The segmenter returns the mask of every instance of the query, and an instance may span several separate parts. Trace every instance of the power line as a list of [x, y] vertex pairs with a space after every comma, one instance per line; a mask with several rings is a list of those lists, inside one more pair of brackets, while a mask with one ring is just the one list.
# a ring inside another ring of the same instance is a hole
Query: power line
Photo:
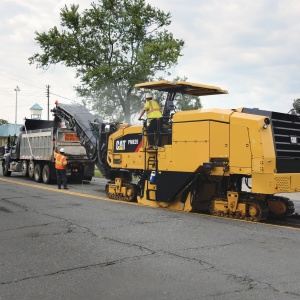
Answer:
[[[2, 69], [0, 69], [0, 71], [7, 73], [13, 76], [21, 78], [27, 81], [30, 81], [34, 83], [38, 84], [42, 86], [44, 84], [38, 83], [32, 80], [21, 76], [10, 72], [8, 72]], [[15, 78], [12, 78], [8, 76], [1, 74], [0, 75], [0, 76], [5, 77], [10, 79], [15, 80]], [[22, 83], [37, 87], [42, 89], [42, 87], [33, 85], [25, 82], [22, 82]]]
[[[24, 80], [33, 82], [39, 85], [41, 85], [41, 86], [39, 86], [28, 83], [29, 82], [19, 81], [22, 82], [24, 84], [32, 86], [38, 88], [42, 90], [44, 90], [44, 85], [45, 84], [38, 83], [34, 81], [21, 76], [10, 72], [8, 72], [2, 69], [0, 69], [0, 71], [10, 74], [10, 75], [24, 79]], [[75, 99], [71, 99], [54, 93], [50, 93], [49, 91], [49, 96], [50, 94], [54, 96], [55, 96], [71, 101], [75, 101]], [[16, 80], [17, 79], [1, 74], [0, 72], [0, 76], [5, 77], [12, 80]], [[42, 85], [43, 85], [43, 87], [41, 87]]]
[[67, 98], [53, 93], [49, 93], [52, 95], [62, 98], [67, 100], [74, 101], [74, 99]]

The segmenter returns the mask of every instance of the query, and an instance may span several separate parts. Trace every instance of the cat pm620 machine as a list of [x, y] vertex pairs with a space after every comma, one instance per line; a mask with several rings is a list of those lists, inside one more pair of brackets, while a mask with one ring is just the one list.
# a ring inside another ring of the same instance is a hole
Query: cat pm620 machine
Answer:
[[[294, 204], [289, 199], [275, 194], [295, 192], [300, 191], [300, 119], [294, 115], [248, 108], [230, 109], [207, 109], [175, 112], [174, 100], [177, 93], [199, 96], [226, 94], [228, 92], [217, 87], [185, 82], [170, 82], [164, 80], [137, 84], [136, 88], [164, 91], [167, 95], [159, 130], [156, 135], [162, 142], [160, 147], [148, 148], [146, 125], [132, 126], [127, 124], [101, 123], [90, 122], [90, 127], [96, 140], [90, 144], [87, 138], [81, 137], [87, 149], [95, 151], [97, 165], [108, 180], [106, 191], [109, 198], [127, 201], [136, 201], [143, 205], [187, 211], [208, 211], [212, 214], [256, 221], [264, 220], [269, 216], [281, 218], [294, 214]], [[57, 104], [57, 111], [64, 112], [64, 108]], [[70, 124], [76, 127], [69, 112]]]

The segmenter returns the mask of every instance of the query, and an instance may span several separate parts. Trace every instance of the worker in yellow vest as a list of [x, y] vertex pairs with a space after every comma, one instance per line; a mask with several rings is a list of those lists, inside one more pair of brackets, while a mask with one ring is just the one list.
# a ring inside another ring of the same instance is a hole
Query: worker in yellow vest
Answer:
[[[160, 131], [161, 125], [161, 120], [162, 114], [160, 105], [156, 101], [152, 99], [153, 97], [151, 93], [147, 93], [146, 96], [146, 102], [143, 109], [142, 110], [138, 119], [140, 121], [145, 112], [147, 113], [148, 125], [147, 129], [149, 148], [153, 148], [154, 146], [155, 137], [156, 133]], [[161, 146], [160, 137], [160, 135], [158, 135], [158, 142], [157, 146]]]
[[64, 189], [68, 189], [67, 184], [66, 172], [67, 168], [67, 160], [65, 155], [64, 154], [65, 151], [64, 148], [61, 148], [58, 153], [54, 150], [55, 166], [57, 178], [58, 189], [61, 189], [61, 184], [63, 184]]

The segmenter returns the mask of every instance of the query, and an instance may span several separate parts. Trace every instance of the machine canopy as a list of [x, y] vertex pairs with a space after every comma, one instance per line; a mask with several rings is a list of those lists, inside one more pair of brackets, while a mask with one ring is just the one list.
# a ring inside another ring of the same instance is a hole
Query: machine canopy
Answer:
[[161, 81], [157, 81], [141, 83], [135, 85], [135, 88], [142, 88], [154, 90], [162, 91], [170, 93], [179, 93], [196, 96], [203, 96], [221, 94], [228, 94], [228, 91], [224, 90], [219, 87], [212, 86], [208, 85], [192, 83], [191, 82], [179, 81], [175, 82], [164, 80], [159, 80]]

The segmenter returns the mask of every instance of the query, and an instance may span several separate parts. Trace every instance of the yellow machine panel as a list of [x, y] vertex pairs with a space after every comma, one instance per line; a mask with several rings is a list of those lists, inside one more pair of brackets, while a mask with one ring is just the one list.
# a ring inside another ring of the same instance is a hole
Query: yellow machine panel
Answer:
[[201, 122], [187, 122], [175, 123], [173, 124], [172, 151], [172, 161], [171, 165], [170, 170], [186, 172], [192, 172], [196, 170], [204, 161], [209, 161], [209, 121], [205, 121]]
[[251, 146], [248, 128], [244, 126], [232, 125], [230, 127], [230, 172], [241, 174], [251, 174], [251, 158], [252, 160]]
[[273, 194], [281, 193], [300, 192], [300, 174], [266, 174], [252, 173], [252, 191], [255, 193]]
[[230, 117], [233, 112], [232, 110], [213, 109], [207, 110], [209, 109], [205, 109], [201, 110], [183, 111], [174, 114], [173, 118], [173, 122], [175, 123], [182, 122], [203, 121], [208, 120], [206, 121], [212, 120], [218, 122], [223, 122], [228, 123], [230, 119]]
[[210, 125], [210, 139], [209, 143], [210, 151], [210, 158], [229, 158], [229, 123], [213, 122], [211, 120]]

